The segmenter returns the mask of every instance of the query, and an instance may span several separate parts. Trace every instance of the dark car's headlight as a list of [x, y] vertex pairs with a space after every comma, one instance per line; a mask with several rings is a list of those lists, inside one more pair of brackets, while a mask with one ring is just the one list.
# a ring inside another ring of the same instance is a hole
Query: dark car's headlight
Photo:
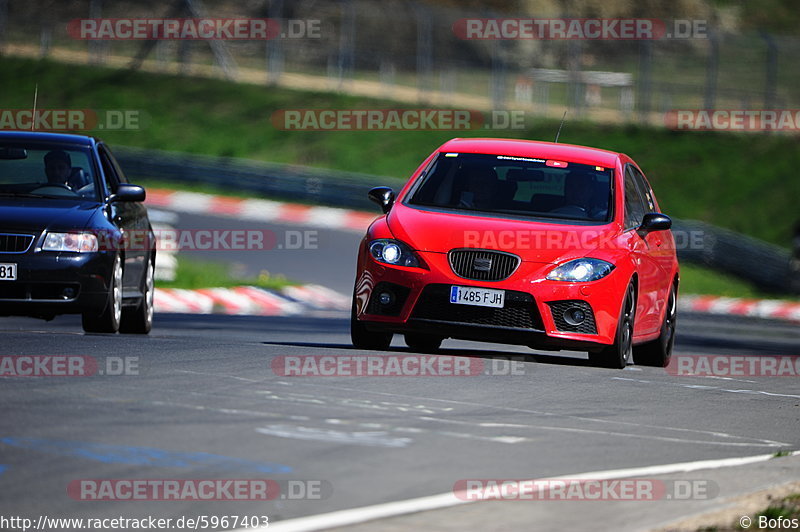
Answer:
[[598, 280], [608, 275], [614, 269], [614, 265], [608, 262], [599, 259], [589, 258], [580, 258], [565, 263], [552, 270], [545, 278], [551, 280], [573, 282], [588, 282]]
[[47, 232], [41, 250], [46, 251], [90, 252], [95, 252], [99, 249], [97, 236], [95, 234], [86, 232], [78, 233], [63, 233]]
[[379, 239], [372, 241], [369, 245], [369, 251], [372, 257], [379, 262], [393, 265], [397, 265], [411, 267], [420, 267], [420, 262], [409, 246], [397, 240], [387, 239]]

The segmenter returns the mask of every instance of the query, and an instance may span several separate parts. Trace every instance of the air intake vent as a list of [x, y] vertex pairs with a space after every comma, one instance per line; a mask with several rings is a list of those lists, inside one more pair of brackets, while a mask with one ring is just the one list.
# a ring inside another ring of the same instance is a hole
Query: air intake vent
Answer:
[[462, 278], [486, 281], [500, 281], [509, 277], [519, 265], [521, 259], [515, 255], [509, 253], [486, 250], [464, 249], [456, 249], [449, 252], [448, 256], [450, 265], [454, 273]]

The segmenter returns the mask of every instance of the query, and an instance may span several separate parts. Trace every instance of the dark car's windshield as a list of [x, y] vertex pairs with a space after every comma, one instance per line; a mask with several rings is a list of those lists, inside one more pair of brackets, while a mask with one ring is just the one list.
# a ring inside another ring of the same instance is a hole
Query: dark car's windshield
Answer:
[[2, 142], [0, 146], [0, 196], [41, 197], [57, 200], [62, 199], [86, 199], [96, 201], [98, 197], [95, 176], [95, 169], [92, 160], [90, 148], [37, 143], [33, 144]]
[[588, 222], [604, 222], [610, 219], [610, 207], [612, 169], [569, 162], [534, 158], [458, 153], [444, 153], [437, 157], [414, 190], [407, 204], [458, 210], [486, 212], [502, 215]]

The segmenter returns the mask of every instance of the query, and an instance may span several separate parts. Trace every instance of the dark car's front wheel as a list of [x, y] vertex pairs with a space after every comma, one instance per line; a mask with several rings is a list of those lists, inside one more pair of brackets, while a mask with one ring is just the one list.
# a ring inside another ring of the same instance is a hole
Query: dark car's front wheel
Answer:
[[618, 322], [614, 343], [604, 348], [598, 352], [589, 352], [589, 358], [592, 363], [605, 367], [620, 369], [625, 368], [627, 364], [631, 359], [633, 349], [632, 344], [635, 314], [635, 292], [632, 283], [628, 287], [620, 316]]
[[122, 314], [122, 281], [123, 275], [122, 262], [119, 255], [115, 259], [109, 284], [108, 300], [104, 309], [99, 315], [91, 311], [82, 313], [82, 325], [85, 332], [110, 333], [115, 333], [119, 330]]
[[120, 332], [136, 334], [148, 334], [152, 327], [154, 307], [154, 271], [152, 262], [148, 261], [142, 282], [142, 299], [139, 305], [133, 308], [123, 309], [122, 314], [122, 321], [120, 325]]
[[351, 309], [351, 319], [350, 323], [351, 335], [351, 339], [353, 346], [359, 349], [372, 350], [387, 350], [390, 344], [393, 336], [393, 333], [378, 332], [368, 331], [363, 323], [356, 319], [356, 305], [354, 299]]

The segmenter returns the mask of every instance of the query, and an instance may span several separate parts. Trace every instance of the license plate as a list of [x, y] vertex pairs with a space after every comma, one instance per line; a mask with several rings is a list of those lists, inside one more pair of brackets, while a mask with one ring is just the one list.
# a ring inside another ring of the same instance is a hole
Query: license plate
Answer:
[[17, 264], [11, 263], [0, 263], [0, 280], [4, 280], [11, 281], [17, 280]]
[[458, 286], [451, 286], [450, 299], [450, 303], [497, 308], [503, 308], [505, 292], [504, 290], [498, 290], [482, 288]]

